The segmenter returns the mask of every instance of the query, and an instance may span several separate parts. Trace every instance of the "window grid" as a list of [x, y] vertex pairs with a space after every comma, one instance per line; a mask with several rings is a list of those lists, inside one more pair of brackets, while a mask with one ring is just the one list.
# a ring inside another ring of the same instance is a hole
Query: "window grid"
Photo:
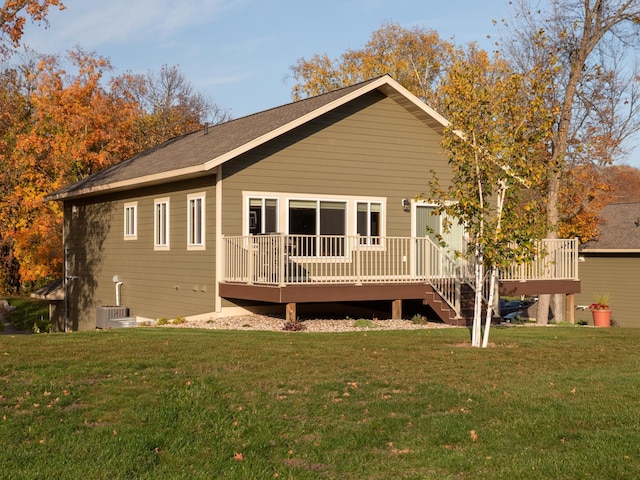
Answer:
[[205, 233], [204, 196], [200, 195], [196, 196], [190, 196], [188, 199], [188, 237], [187, 242], [190, 247], [196, 246], [201, 247], [205, 245], [204, 235]]
[[165, 249], [169, 249], [169, 200], [165, 199], [160, 200], [156, 200], [154, 206], [155, 215], [154, 222], [154, 244], [156, 248]]
[[137, 203], [129, 203], [124, 205], [124, 235], [126, 239], [135, 239], [137, 236]]

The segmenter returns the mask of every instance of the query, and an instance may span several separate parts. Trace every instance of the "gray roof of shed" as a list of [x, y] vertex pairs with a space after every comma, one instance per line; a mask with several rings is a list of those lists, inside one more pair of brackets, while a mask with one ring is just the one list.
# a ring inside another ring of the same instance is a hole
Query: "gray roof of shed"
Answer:
[[623, 251], [636, 251], [640, 252], [640, 202], [633, 203], [623, 203], [609, 204], [602, 209], [600, 214], [602, 221], [600, 228], [600, 236], [598, 240], [588, 242], [582, 247], [582, 251], [589, 252], [613, 253]]
[[113, 166], [48, 195], [46, 200], [61, 200], [155, 184], [203, 175], [227, 161], [350, 101], [376, 89], [395, 100], [437, 131], [441, 131], [449, 122], [405, 89], [387, 74], [364, 82], [216, 125], [182, 136], [174, 138], [155, 147], [140, 153]]

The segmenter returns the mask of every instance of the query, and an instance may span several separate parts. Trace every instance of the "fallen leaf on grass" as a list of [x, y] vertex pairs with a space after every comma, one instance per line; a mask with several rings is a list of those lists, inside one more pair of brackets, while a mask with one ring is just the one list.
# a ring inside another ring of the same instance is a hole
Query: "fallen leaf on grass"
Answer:
[[243, 461], [244, 459], [243, 454], [241, 453], [235, 453], [234, 456], [234, 460], [237, 461]]
[[475, 430], [471, 430], [470, 433], [470, 435], [471, 441], [476, 442], [477, 442], [479, 438], [478, 435]]

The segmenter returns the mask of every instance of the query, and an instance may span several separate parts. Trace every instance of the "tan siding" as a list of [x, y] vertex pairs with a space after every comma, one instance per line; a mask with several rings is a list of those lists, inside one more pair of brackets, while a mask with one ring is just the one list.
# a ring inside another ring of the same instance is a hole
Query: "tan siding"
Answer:
[[[594, 302], [594, 294], [599, 293], [609, 293], [613, 319], [621, 326], [628, 327], [640, 327], [640, 300], [638, 284], [640, 277], [640, 255], [634, 254], [623, 255], [619, 254], [582, 254], [586, 261], [579, 264], [579, 274], [581, 281], [581, 293], [576, 296], [576, 306], [583, 305], [588, 305]], [[576, 315], [576, 321], [584, 320], [592, 323], [590, 310], [583, 311], [577, 310]]]
[[225, 183], [223, 188], [225, 216], [223, 230], [226, 235], [241, 234], [242, 191], [266, 191], [328, 195], [373, 196], [387, 198], [387, 235], [410, 235], [410, 215], [402, 210], [401, 200], [425, 192], [433, 169], [445, 185], [452, 176], [440, 146], [440, 136], [392, 100], [376, 92], [325, 116], [230, 162], [224, 166]]
[[[114, 274], [122, 281], [121, 304], [130, 308], [130, 315], [153, 318], [196, 315], [214, 310], [215, 246], [215, 192], [213, 176], [200, 179], [110, 197], [108, 202], [97, 203], [90, 201], [75, 204], [78, 211], [66, 225], [68, 242], [71, 254], [70, 274], [80, 277], [74, 281], [74, 291], [70, 298], [80, 311], [78, 318], [73, 320], [81, 330], [95, 328], [95, 309], [97, 305], [114, 305], [116, 299]], [[187, 194], [206, 191], [206, 251], [187, 251]], [[154, 198], [170, 197], [170, 251], [154, 251]], [[138, 201], [137, 240], [124, 240], [124, 203]], [[70, 214], [71, 205], [65, 207]], [[83, 250], [87, 252], [86, 259], [82, 253]]]

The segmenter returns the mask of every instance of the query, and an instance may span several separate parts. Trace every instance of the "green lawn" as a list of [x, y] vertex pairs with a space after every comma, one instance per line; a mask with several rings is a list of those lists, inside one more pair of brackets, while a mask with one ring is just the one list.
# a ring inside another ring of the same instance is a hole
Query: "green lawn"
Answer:
[[514, 327], [492, 329], [492, 349], [469, 349], [467, 329], [338, 333], [201, 331], [153, 328], [82, 333], [0, 336], [0, 470], [3, 479], [267, 479], [271, 478], [410, 479], [626, 479], [640, 479], [640, 329], [596, 329], [585, 327]]

